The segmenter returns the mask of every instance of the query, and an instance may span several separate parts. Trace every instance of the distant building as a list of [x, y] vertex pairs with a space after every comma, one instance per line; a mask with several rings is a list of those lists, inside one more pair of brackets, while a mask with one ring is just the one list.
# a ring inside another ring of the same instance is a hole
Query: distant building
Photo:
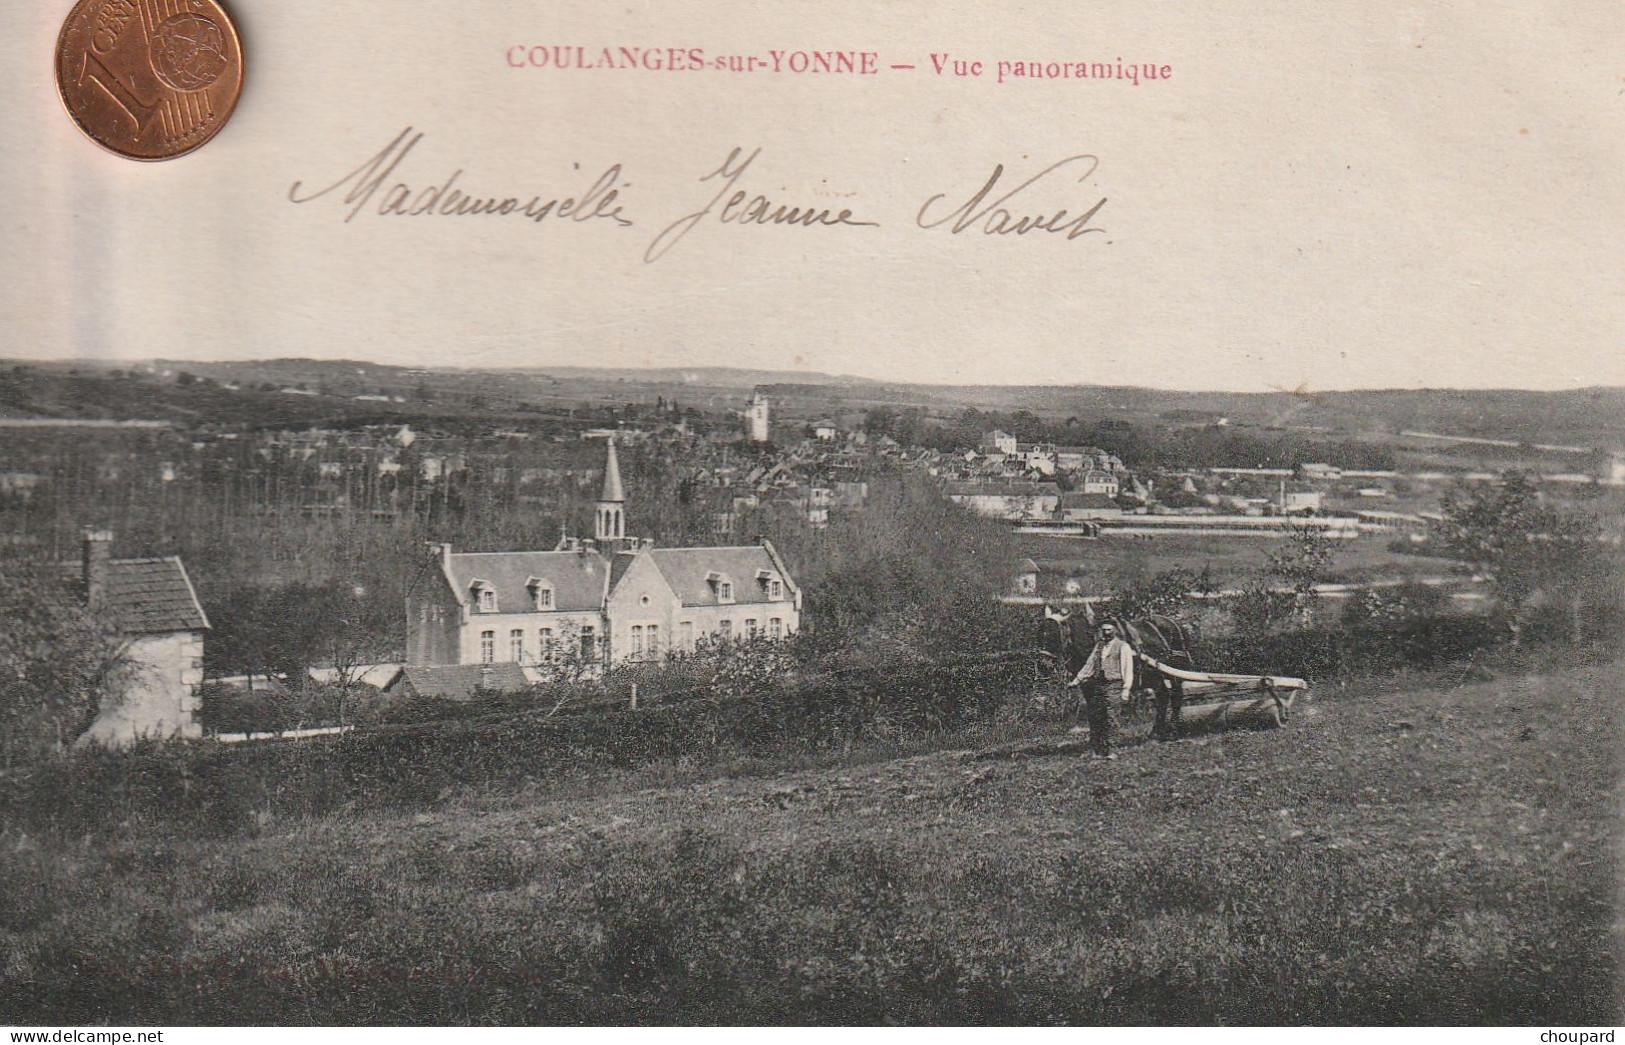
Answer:
[[1039, 577], [1039, 568], [1036, 562], [1029, 557], [1019, 562], [1013, 582], [1014, 593], [1018, 595], [1032, 595], [1037, 593]]
[[451, 665], [410, 665], [400, 668], [392, 679], [383, 687], [383, 691], [396, 696], [446, 700], [465, 702], [487, 693], [520, 692], [531, 684], [519, 664], [510, 662]]
[[1076, 488], [1081, 493], [1112, 498], [1117, 497], [1121, 489], [1120, 479], [1113, 473], [1094, 469], [1090, 469], [1083, 474]]
[[1301, 514], [1311, 514], [1321, 511], [1323, 496], [1321, 492], [1304, 490], [1296, 491], [1287, 490], [1282, 493], [1280, 506], [1283, 513], [1290, 515]]
[[968, 508], [980, 515], [1014, 521], [1046, 519], [1054, 517], [1061, 495], [1058, 485], [1048, 482], [1028, 482], [1013, 481], [985, 483], [963, 482], [949, 482], [944, 493], [950, 501]]
[[839, 431], [834, 421], [823, 419], [815, 422], [812, 426], [815, 438], [824, 441], [833, 441], [838, 437]]
[[1073, 492], [1060, 496], [1057, 514], [1062, 522], [1076, 522], [1120, 518], [1124, 513], [1123, 509], [1112, 497], [1096, 493]]
[[[784, 639], [800, 629], [801, 591], [771, 544], [693, 548], [656, 548], [651, 541], [627, 536], [624, 492], [614, 442], [609, 442], [592, 540], [565, 537], [554, 550], [456, 554], [448, 544], [436, 545], [432, 574], [407, 597], [407, 666], [496, 664], [545, 665], [567, 656], [593, 665], [659, 659], [671, 650], [692, 650], [702, 639]], [[717, 513], [718, 529], [732, 525], [731, 513]]]
[[766, 396], [759, 391], [754, 394], [751, 403], [745, 414], [750, 440], [754, 442], [767, 442], [771, 441], [770, 424], [770, 404]]
[[985, 452], [995, 452], [1007, 455], [1013, 455], [1017, 453], [1018, 441], [1014, 435], [996, 429], [985, 434], [978, 447]]

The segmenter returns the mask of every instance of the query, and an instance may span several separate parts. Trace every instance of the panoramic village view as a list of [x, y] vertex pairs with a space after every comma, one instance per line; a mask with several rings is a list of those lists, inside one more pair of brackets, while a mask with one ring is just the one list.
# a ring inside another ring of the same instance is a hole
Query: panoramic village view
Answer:
[[[4, 364], [0, 390], [0, 594], [7, 619], [0, 697], [0, 1009], [12, 1020], [140, 1023], [1614, 1023], [1621, 1013], [1615, 912], [1625, 412], [1619, 391], [1203, 394], [1100, 387], [947, 387], [744, 371], [465, 370], [290, 359], [240, 363]], [[1128, 641], [1129, 677], [1119, 672], [1103, 624]]]

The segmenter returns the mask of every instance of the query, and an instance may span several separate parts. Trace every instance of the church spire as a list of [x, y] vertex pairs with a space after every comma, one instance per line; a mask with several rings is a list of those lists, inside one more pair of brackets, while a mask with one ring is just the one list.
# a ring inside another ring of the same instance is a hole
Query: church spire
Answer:
[[612, 544], [625, 538], [624, 503], [626, 499], [620, 473], [615, 443], [612, 437], [607, 442], [607, 457], [603, 484], [595, 515], [595, 541], [601, 545]]
[[622, 483], [614, 438], [609, 438], [607, 442], [607, 458], [602, 489], [599, 501], [603, 502], [624, 503], [626, 499]]

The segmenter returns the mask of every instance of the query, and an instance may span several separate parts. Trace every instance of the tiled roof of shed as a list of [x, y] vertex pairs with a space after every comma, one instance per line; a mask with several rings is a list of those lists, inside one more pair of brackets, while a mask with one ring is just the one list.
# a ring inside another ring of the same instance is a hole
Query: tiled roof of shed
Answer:
[[489, 664], [403, 666], [399, 676], [386, 688], [393, 692], [408, 686], [417, 695], [423, 697], [465, 701], [473, 699], [478, 691], [515, 692], [527, 689], [529, 682], [518, 664], [509, 661]]
[[108, 563], [106, 587], [106, 607], [118, 627], [126, 633], [141, 634], [209, 629], [209, 624], [180, 559], [168, 558], [113, 560]]

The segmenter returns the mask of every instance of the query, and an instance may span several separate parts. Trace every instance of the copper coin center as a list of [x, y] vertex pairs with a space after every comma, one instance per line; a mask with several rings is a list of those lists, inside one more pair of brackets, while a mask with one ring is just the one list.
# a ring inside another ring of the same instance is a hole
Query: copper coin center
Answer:
[[163, 82], [179, 91], [195, 91], [207, 87], [217, 80], [228, 64], [224, 51], [224, 37], [218, 25], [209, 19], [197, 14], [180, 14], [163, 21], [154, 33], [151, 46], [151, 55], [154, 71]]

